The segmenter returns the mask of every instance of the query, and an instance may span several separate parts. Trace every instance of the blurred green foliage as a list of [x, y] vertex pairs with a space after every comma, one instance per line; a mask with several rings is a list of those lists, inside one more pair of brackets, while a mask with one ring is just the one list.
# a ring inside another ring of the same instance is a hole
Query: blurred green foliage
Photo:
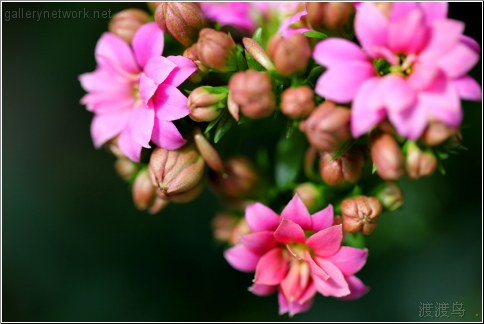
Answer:
[[[152, 216], [134, 209], [129, 188], [113, 171], [113, 156], [93, 148], [89, 133], [91, 115], [78, 103], [83, 94], [77, 79], [78, 75], [95, 69], [93, 51], [100, 34], [106, 30], [108, 19], [12, 19], [5, 21], [7, 10], [110, 10], [114, 13], [126, 7], [147, 8], [143, 3], [4, 3], [3, 7], [2, 126], [3, 150], [2, 207], [3, 321], [274, 321], [291, 319], [277, 316], [277, 297], [259, 298], [247, 292], [253, 275], [240, 273], [230, 268], [222, 256], [223, 248], [213, 241], [209, 222], [217, 209], [217, 201], [208, 190], [194, 202], [186, 205], [171, 205], [160, 215]], [[407, 202], [401, 211], [382, 216], [376, 233], [366, 240], [370, 250], [369, 261], [359, 276], [371, 287], [370, 293], [359, 301], [345, 302], [318, 296], [312, 310], [291, 320], [306, 321], [401, 321], [442, 320], [447, 318], [419, 318], [419, 303], [432, 302], [463, 303], [466, 312], [463, 318], [453, 315], [448, 320], [482, 321], [482, 219], [481, 210], [482, 188], [482, 103], [465, 103], [464, 144], [469, 149], [446, 161], [447, 176], [437, 175], [418, 181], [401, 181]], [[481, 40], [482, 7], [480, 3], [452, 3], [450, 16], [467, 22], [466, 34]], [[481, 78], [482, 63], [474, 71], [474, 77]]]

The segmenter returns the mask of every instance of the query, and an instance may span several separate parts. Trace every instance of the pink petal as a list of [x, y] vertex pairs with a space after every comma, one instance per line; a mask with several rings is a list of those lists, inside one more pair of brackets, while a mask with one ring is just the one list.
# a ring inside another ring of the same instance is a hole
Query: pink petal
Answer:
[[143, 104], [148, 105], [150, 100], [151, 100], [155, 93], [158, 88], [158, 86], [153, 79], [149, 77], [144, 73], [142, 73], [140, 77], [139, 86], [139, 94]]
[[391, 4], [390, 21], [393, 21], [405, 18], [406, 16], [415, 11], [420, 11], [419, 6], [418, 8], [418, 3], [414, 2], [395, 2]]
[[299, 313], [305, 312], [310, 309], [312, 305], [313, 299], [309, 299], [307, 302], [302, 304], [298, 301], [294, 301], [292, 302], [287, 300], [281, 290], [279, 290], [278, 298], [279, 306], [279, 315], [282, 315], [288, 312], [291, 317]]
[[264, 254], [276, 246], [277, 244], [276, 240], [274, 239], [274, 235], [272, 231], [263, 231], [261, 232], [257, 232], [244, 235], [241, 239], [241, 243], [248, 249], [258, 255], [262, 255]]
[[294, 222], [290, 220], [283, 218], [279, 226], [273, 235], [276, 240], [280, 243], [286, 244], [293, 243], [304, 243], [306, 239], [305, 236], [304, 231], [301, 226]]
[[131, 110], [126, 110], [108, 114], [103, 114], [95, 115], [92, 122], [91, 127], [91, 134], [95, 147], [99, 148], [101, 146], [109, 140], [120, 134], [123, 129], [127, 126], [131, 114]]
[[276, 291], [277, 287], [278, 286], [271, 286], [259, 284], [253, 284], [248, 290], [254, 294], [258, 296], [266, 296], [271, 294]]
[[351, 120], [350, 124], [353, 137], [356, 138], [368, 132], [381, 121], [386, 117], [386, 113], [380, 101], [381, 99], [378, 90], [380, 78], [372, 78], [364, 83], [359, 90], [352, 105], [351, 113]]
[[480, 85], [475, 80], [467, 76], [465, 76], [460, 78], [452, 80], [452, 82], [458, 93], [461, 98], [468, 100], [478, 101], [482, 100], [482, 90]]
[[279, 313], [279, 315], [282, 315], [289, 312], [289, 307], [288, 302], [281, 289], [280, 288], [278, 295]]
[[286, 219], [291, 220], [299, 225], [304, 229], [307, 230], [312, 227], [312, 221], [309, 213], [306, 206], [302, 201], [297, 194], [296, 194], [287, 205], [281, 213], [281, 217]]
[[352, 101], [362, 84], [375, 75], [375, 69], [369, 62], [351, 61], [344, 64], [336, 65], [329, 68], [318, 80], [315, 90], [317, 94], [338, 103], [347, 103]]
[[118, 145], [122, 153], [131, 160], [135, 162], [139, 162], [142, 149], [142, 146], [133, 139], [131, 132], [130, 127], [126, 127], [122, 132], [118, 138]]
[[150, 148], [149, 144], [151, 137], [154, 124], [154, 113], [153, 109], [141, 107], [133, 110], [128, 127], [130, 128], [130, 132], [133, 140], [143, 147]]
[[187, 58], [183, 56], [168, 56], [167, 59], [174, 63], [176, 66], [172, 72], [165, 81], [165, 83], [177, 87], [180, 85], [198, 69], [194, 62]]
[[288, 268], [288, 262], [283, 256], [282, 249], [278, 247], [273, 249], [261, 257], [257, 264], [254, 282], [257, 284], [272, 285], [277, 285], [283, 280], [286, 275]]
[[245, 272], [252, 272], [255, 270], [260, 257], [255, 254], [242, 245], [240, 244], [229, 249], [224, 252], [224, 256], [227, 261], [231, 266], [240, 271]]
[[306, 240], [306, 244], [313, 250], [316, 255], [323, 257], [334, 255], [340, 248], [343, 236], [342, 227], [341, 225], [335, 225], [328, 228], [322, 230], [314, 234]]
[[312, 220], [312, 230], [317, 231], [319, 231], [329, 227], [332, 226], [334, 219], [334, 213], [333, 206], [330, 204], [324, 209], [320, 211], [315, 213], [311, 216]]
[[350, 276], [345, 278], [348, 284], [349, 288], [351, 292], [350, 294], [344, 297], [340, 298], [342, 300], [353, 300], [358, 299], [364, 295], [369, 291], [369, 288], [366, 286], [364, 284], [360, 279], [355, 276]]
[[173, 123], [169, 121], [165, 121], [155, 118], [153, 130], [151, 140], [158, 146], [165, 149], [170, 150], [175, 150], [183, 146], [186, 142], [176, 127]]
[[102, 69], [98, 69], [93, 72], [89, 73], [85, 73], [79, 76], [79, 80], [84, 90], [88, 92], [97, 92], [111, 94], [119, 94], [123, 95], [127, 94], [131, 94], [133, 83], [129, 80], [121, 78], [114, 76], [106, 70]]
[[391, 21], [389, 28], [389, 40], [388, 40], [390, 49], [395, 53], [404, 53], [408, 54], [413, 53], [417, 53], [421, 51], [427, 43], [430, 36], [429, 29], [424, 23], [425, 19], [423, 13], [419, 10], [413, 10], [412, 12], [396, 20]]
[[301, 305], [309, 303], [312, 303], [312, 301], [314, 297], [317, 292], [315, 285], [313, 280], [311, 280], [306, 289], [304, 293], [298, 298], [297, 303], [301, 304]]
[[110, 114], [125, 110], [129, 110], [136, 106], [134, 98], [123, 94], [119, 94], [96, 92], [85, 94], [85, 96], [80, 100], [81, 104], [86, 105], [88, 110], [96, 113], [97, 114]]
[[374, 3], [364, 3], [359, 7], [355, 17], [355, 32], [359, 41], [370, 56], [374, 56], [374, 50], [379, 47], [384, 47], [386, 46], [388, 31], [388, 23], [387, 19]]
[[422, 63], [418, 62], [413, 66], [413, 70], [411, 74], [407, 79], [408, 83], [411, 87], [417, 91], [424, 90], [430, 86], [434, 81], [442, 72], [435, 64], [435, 62], [428, 63]]
[[313, 277], [316, 287], [317, 291], [321, 293], [323, 296], [342, 297], [346, 296], [350, 294], [350, 290], [345, 278], [341, 271], [335, 265], [330, 262], [318, 257], [317, 262], [325, 272], [329, 274], [329, 278], [327, 280], [323, 280], [318, 277]]
[[310, 267], [311, 272], [313, 277], [315, 276], [318, 277], [323, 280], [327, 280], [329, 277], [328, 273], [327, 273], [321, 268], [319, 264], [316, 263], [309, 252], [310, 251], [306, 251], [306, 255], [305, 259], [308, 263]]
[[446, 2], [420, 2], [419, 4], [423, 11], [424, 12], [427, 23], [429, 23], [435, 20], [443, 19], [447, 18], [448, 10], [448, 3]]
[[245, 218], [248, 225], [251, 230], [255, 232], [262, 231], [274, 231], [278, 226], [281, 220], [281, 218], [271, 209], [260, 203], [255, 203], [246, 207], [245, 214]]
[[178, 66], [170, 60], [164, 57], [160, 56], [152, 56], [146, 63], [144, 69], [145, 74], [150, 78], [158, 85], [164, 82], [168, 77]]
[[329, 257], [324, 258], [331, 262], [338, 267], [345, 276], [349, 276], [354, 274], [362, 268], [366, 262], [368, 254], [368, 249], [361, 249], [350, 247], [342, 246], [337, 253]]
[[101, 36], [96, 46], [95, 53], [97, 63], [104, 68], [113, 69], [120, 71], [134, 74], [139, 72], [139, 69], [132, 51], [128, 44], [121, 38], [111, 33], [107, 32]]
[[158, 27], [156, 23], [152, 22], [145, 24], [139, 28], [135, 35], [133, 39], [132, 46], [139, 66], [143, 68], [150, 58], [161, 55], [163, 51], [164, 45], [164, 35], [162, 30]]
[[181, 93], [177, 88], [170, 85], [161, 84], [158, 88], [153, 98], [153, 104], [156, 111], [157, 118], [162, 120], [169, 121], [176, 120], [184, 117], [189, 114], [189, 110], [187, 104], [188, 100], [186, 96]]
[[400, 112], [405, 110], [411, 107], [415, 104], [416, 100], [416, 94], [414, 90], [409, 86], [406, 80], [402, 77], [390, 74], [384, 77], [383, 77], [379, 84], [378, 91], [380, 95], [383, 100], [383, 104], [388, 111]]
[[465, 35], [461, 35], [460, 39], [460, 43], [465, 45], [472, 49], [472, 50], [478, 54], [480, 54], [481, 50], [479, 43], [475, 40]]
[[458, 44], [442, 58], [438, 62], [438, 66], [446, 73], [448, 77], [453, 78], [457, 78], [463, 76], [469, 72], [479, 60], [479, 54], [466, 45], [462, 44]]
[[427, 108], [419, 103], [412, 108], [406, 111], [400, 112], [394, 112], [390, 111], [388, 117], [391, 123], [395, 128], [397, 130], [398, 134], [409, 139], [413, 140], [417, 140], [422, 134], [426, 127], [429, 120], [429, 114]]
[[458, 21], [447, 19], [443, 20], [437, 20], [432, 23], [431, 37], [428, 45], [418, 58], [424, 62], [432, 63], [436, 61], [453, 49], [460, 41], [464, 28], [464, 24]]
[[367, 62], [368, 58], [366, 54], [354, 43], [344, 39], [338, 38], [330, 38], [323, 41], [319, 42], [316, 46], [314, 50], [313, 56], [316, 61], [322, 65], [329, 67], [340, 64], [345, 64], [350, 61], [362, 61]]
[[301, 263], [297, 262], [291, 264], [289, 271], [284, 279], [280, 285], [281, 289], [288, 300], [292, 302], [298, 299], [302, 294], [306, 288], [309, 281], [309, 268], [306, 270], [302, 269], [309, 266], [305, 263]]

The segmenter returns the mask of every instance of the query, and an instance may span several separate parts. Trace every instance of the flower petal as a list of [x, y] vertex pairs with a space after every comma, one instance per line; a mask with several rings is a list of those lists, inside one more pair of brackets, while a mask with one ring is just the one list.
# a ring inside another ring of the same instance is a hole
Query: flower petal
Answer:
[[175, 150], [183, 146], [186, 142], [176, 127], [173, 123], [169, 121], [165, 121], [155, 118], [153, 130], [151, 140], [158, 146], [165, 149], [170, 150]]
[[280, 243], [284, 244], [295, 243], [305, 243], [306, 240], [304, 232], [300, 225], [290, 220], [283, 218], [279, 226], [273, 235], [276, 240]]
[[[309, 266], [305, 263], [296, 262], [291, 264], [290, 268], [286, 276], [280, 285], [282, 291], [287, 299], [291, 302], [296, 301], [302, 294], [305, 290], [309, 281], [309, 274], [310, 276]], [[307, 266], [307, 269], [302, 269]]]
[[366, 262], [368, 254], [368, 249], [360, 249], [346, 246], [342, 246], [337, 253], [329, 257], [324, 258], [331, 262], [338, 267], [345, 276], [349, 276], [354, 274], [362, 268]]
[[262, 255], [264, 254], [276, 246], [277, 244], [272, 231], [263, 231], [261, 232], [257, 232], [244, 235], [241, 238], [241, 243], [247, 248], [253, 252], [258, 255]]
[[162, 120], [169, 121], [176, 120], [184, 117], [189, 114], [189, 110], [187, 104], [188, 100], [186, 96], [182, 94], [180, 90], [170, 85], [160, 84], [153, 98], [153, 103], [156, 113], [157, 118]]
[[302, 201], [297, 194], [296, 194], [287, 205], [281, 213], [281, 217], [286, 219], [291, 220], [299, 225], [306, 230], [312, 228], [312, 221], [309, 213], [306, 206]]
[[143, 104], [148, 105], [150, 100], [151, 100], [155, 93], [158, 88], [158, 86], [153, 79], [149, 77], [144, 73], [143, 72], [140, 76], [139, 87], [139, 94]]
[[351, 120], [350, 124], [353, 137], [356, 138], [368, 132], [381, 121], [386, 117], [386, 113], [380, 100], [381, 100], [378, 90], [380, 79], [378, 78], [372, 78], [363, 84], [356, 95], [351, 110]]
[[334, 213], [333, 206], [330, 204], [324, 209], [320, 211], [315, 213], [311, 216], [312, 220], [312, 230], [317, 231], [319, 231], [329, 227], [333, 225], [334, 217]]
[[387, 111], [391, 111], [400, 112], [405, 110], [411, 107], [415, 104], [416, 100], [416, 94], [414, 90], [409, 86], [406, 80], [402, 77], [395, 75], [391, 74], [382, 78], [379, 84], [378, 92], [383, 100], [383, 103]]
[[150, 148], [149, 144], [152, 134], [154, 123], [154, 113], [153, 109], [142, 107], [133, 110], [128, 127], [130, 128], [130, 132], [133, 140], [143, 147]]
[[425, 24], [425, 19], [423, 13], [419, 10], [413, 10], [408, 14], [396, 20], [392, 20], [389, 26], [389, 34], [388, 38], [389, 48], [395, 53], [404, 53], [408, 54], [413, 53], [419, 53], [427, 43], [430, 36], [429, 29]]
[[282, 249], [279, 247], [273, 249], [261, 257], [257, 264], [255, 276], [254, 283], [258, 284], [271, 285], [278, 285], [283, 280], [286, 275], [288, 268], [288, 262], [283, 256]]
[[91, 124], [91, 134], [95, 147], [98, 148], [100, 147], [109, 140], [120, 134], [123, 129], [127, 126], [131, 113], [130, 109], [108, 114], [101, 114], [95, 115]]
[[431, 37], [428, 44], [423, 52], [420, 54], [419, 59], [423, 62], [427, 62], [430, 64], [436, 61], [446, 54], [456, 46], [460, 40], [464, 29], [464, 24], [458, 21], [447, 19], [443, 20], [437, 20], [432, 23]]
[[262, 231], [274, 231], [278, 226], [281, 220], [281, 218], [271, 209], [260, 203], [255, 203], [246, 207], [245, 214], [245, 218], [248, 225], [251, 230], [255, 232]]
[[419, 2], [419, 4], [423, 11], [424, 12], [427, 23], [429, 23], [435, 20], [443, 19], [447, 18], [448, 12], [448, 3], [446, 2]]
[[317, 290], [324, 296], [341, 297], [348, 296], [351, 292], [344, 276], [337, 266], [326, 260], [318, 257], [316, 261], [326, 273], [328, 273], [329, 277], [326, 281], [318, 277], [313, 277]]
[[140, 27], [134, 36], [132, 44], [135, 55], [139, 66], [143, 68], [150, 58], [161, 55], [163, 51], [164, 45], [164, 35], [162, 30], [158, 26], [155, 22], [150, 22], [152, 23], [147, 23]]
[[334, 255], [340, 248], [343, 236], [342, 227], [341, 225], [335, 225], [328, 228], [322, 230], [314, 234], [306, 240], [306, 244], [313, 250], [316, 255], [323, 257]]
[[355, 32], [359, 41], [369, 54], [370, 56], [374, 56], [376, 47], [386, 47], [388, 32], [388, 23], [387, 19], [374, 3], [365, 3], [360, 5], [355, 17]]
[[126, 127], [121, 133], [118, 139], [118, 145], [122, 153], [131, 160], [135, 162], [139, 162], [142, 149], [142, 146], [134, 140], [131, 131], [130, 127]]
[[253, 284], [248, 290], [254, 294], [258, 296], [266, 296], [271, 294], [276, 291], [277, 287], [278, 286], [273, 286], [258, 284]]
[[350, 61], [368, 61], [367, 55], [354, 43], [344, 39], [338, 38], [329, 38], [318, 43], [314, 50], [313, 56], [316, 61], [322, 65], [329, 67], [340, 64], [345, 64]]
[[364, 295], [369, 291], [369, 289], [360, 279], [355, 276], [350, 276], [345, 278], [348, 284], [349, 288], [351, 292], [350, 294], [339, 299], [344, 300], [353, 300], [358, 299]]
[[240, 271], [245, 272], [251, 272], [255, 270], [260, 257], [255, 254], [242, 245], [240, 244], [228, 249], [224, 252], [224, 256], [227, 261], [231, 266]]
[[475, 80], [467, 76], [465, 76], [460, 78], [452, 80], [452, 82], [458, 93], [461, 98], [468, 100], [478, 101], [482, 100], [482, 90], [480, 85]]
[[128, 44], [124, 40], [112, 33], [107, 32], [102, 35], [97, 44], [95, 50], [96, 62], [102, 67], [112, 70], [128, 73], [138, 73], [139, 69], [132, 51]]
[[180, 85], [198, 69], [194, 62], [187, 58], [183, 56], [168, 56], [167, 59], [174, 63], [176, 66], [172, 72], [165, 81], [165, 83], [177, 87]]
[[438, 66], [446, 73], [448, 77], [453, 78], [457, 78], [463, 76], [469, 72], [479, 60], [479, 54], [466, 45], [462, 44], [458, 44], [458, 45], [448, 52], [443, 58], [438, 61]]
[[178, 66], [170, 60], [162, 56], [152, 56], [146, 63], [144, 70], [145, 74], [150, 78], [158, 85], [164, 82], [168, 77]]
[[316, 276], [323, 280], [327, 280], [329, 277], [329, 275], [321, 268], [319, 264], [316, 263], [309, 252], [310, 251], [306, 251], [306, 259], [305, 257], [306, 262], [308, 262], [313, 277]]

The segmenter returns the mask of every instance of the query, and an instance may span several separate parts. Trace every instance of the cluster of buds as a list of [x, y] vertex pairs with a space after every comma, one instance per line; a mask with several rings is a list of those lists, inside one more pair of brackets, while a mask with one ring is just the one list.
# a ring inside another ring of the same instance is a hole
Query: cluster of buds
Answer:
[[352, 24], [355, 13], [355, 6], [350, 2], [306, 2], [307, 20], [312, 29], [322, 32], [329, 35], [335, 35], [348, 37], [352, 28]]

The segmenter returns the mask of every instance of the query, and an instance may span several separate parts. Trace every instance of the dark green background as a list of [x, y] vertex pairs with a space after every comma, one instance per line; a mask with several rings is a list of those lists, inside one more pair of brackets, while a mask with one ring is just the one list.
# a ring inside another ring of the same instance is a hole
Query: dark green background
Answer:
[[[253, 276], [235, 271], [222, 259], [223, 248], [213, 241], [209, 223], [218, 205], [209, 191], [192, 203], [169, 207], [163, 214], [152, 216], [136, 210], [132, 204], [129, 188], [118, 178], [113, 169], [113, 156], [93, 148], [88, 130], [92, 115], [77, 103], [83, 94], [76, 76], [95, 68], [93, 52], [97, 39], [106, 28], [108, 20], [61, 19], [36, 21], [20, 19], [7, 22], [3, 18], [3, 117], [2, 122], [3, 148], [2, 234], [3, 246], [3, 321], [212, 321], [289, 320], [277, 316], [277, 297], [259, 298], [246, 291]], [[427, 302], [463, 302], [466, 312], [463, 320], [481, 320], [482, 284], [481, 152], [482, 103], [465, 103], [464, 144], [468, 150], [446, 162], [447, 176], [437, 175], [418, 181], [402, 181], [406, 199], [405, 208], [399, 212], [382, 216], [378, 231], [368, 240], [370, 253], [367, 265], [359, 276], [372, 288], [368, 295], [356, 302], [344, 302], [318, 296], [311, 311], [293, 320], [340, 321], [419, 321], [419, 303]], [[3, 10], [32, 9], [92, 10], [111, 9], [113, 13], [131, 6], [144, 7], [144, 4], [74, 3], [67, 4], [3, 3]], [[481, 40], [481, 3], [452, 3], [450, 15], [467, 22], [466, 34]], [[480, 64], [473, 73], [480, 78]], [[462, 320], [452, 314], [449, 320]]]

